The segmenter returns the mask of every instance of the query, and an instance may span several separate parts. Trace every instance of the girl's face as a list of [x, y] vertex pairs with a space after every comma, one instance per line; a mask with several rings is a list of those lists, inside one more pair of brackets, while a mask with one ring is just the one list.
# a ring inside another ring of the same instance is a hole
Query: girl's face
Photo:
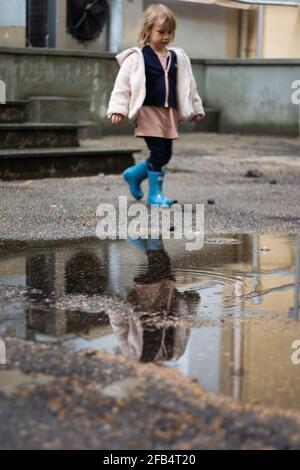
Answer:
[[157, 50], [163, 50], [170, 42], [172, 38], [172, 34], [173, 32], [170, 27], [170, 26], [166, 21], [165, 23], [161, 20], [157, 20], [155, 24], [153, 26], [150, 32], [149, 41], [152, 46]]

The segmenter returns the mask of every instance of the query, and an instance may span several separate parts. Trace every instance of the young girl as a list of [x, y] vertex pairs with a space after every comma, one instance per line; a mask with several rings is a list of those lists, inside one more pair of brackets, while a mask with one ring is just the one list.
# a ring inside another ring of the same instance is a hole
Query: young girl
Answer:
[[149, 187], [148, 204], [160, 207], [171, 206], [174, 202], [163, 195], [164, 166], [171, 160], [173, 139], [178, 139], [177, 125], [179, 121], [201, 120], [205, 115], [201, 99], [197, 91], [196, 83], [193, 74], [190, 60], [183, 49], [167, 47], [174, 38], [176, 27], [176, 19], [173, 12], [167, 7], [162, 4], [152, 4], [145, 11], [139, 35], [139, 42], [143, 48], [133, 47], [126, 50], [116, 56], [120, 68], [109, 103], [107, 115], [113, 124], [121, 124], [126, 116], [135, 126], [135, 136], [144, 138], [150, 152], [149, 158], [129, 168], [122, 175], [129, 185], [130, 192], [135, 199], [140, 199], [144, 196], [141, 187], [142, 181], [148, 177]]

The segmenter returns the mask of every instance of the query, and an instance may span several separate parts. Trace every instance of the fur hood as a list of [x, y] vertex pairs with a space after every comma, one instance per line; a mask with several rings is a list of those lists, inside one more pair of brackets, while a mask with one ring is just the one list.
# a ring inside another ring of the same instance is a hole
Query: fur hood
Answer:
[[[116, 58], [120, 67], [111, 96], [107, 112], [107, 116], [110, 120], [112, 114], [118, 113], [128, 117], [130, 121], [134, 122], [138, 112], [142, 106], [146, 96], [146, 88], [145, 65], [142, 50], [138, 47], [131, 47], [117, 54]], [[190, 60], [184, 50], [179, 48], [170, 47], [169, 49], [174, 51], [177, 56], [177, 96], [178, 114], [179, 120], [189, 120], [196, 114], [205, 114], [203, 107], [202, 101], [197, 91], [196, 83], [193, 74]]]

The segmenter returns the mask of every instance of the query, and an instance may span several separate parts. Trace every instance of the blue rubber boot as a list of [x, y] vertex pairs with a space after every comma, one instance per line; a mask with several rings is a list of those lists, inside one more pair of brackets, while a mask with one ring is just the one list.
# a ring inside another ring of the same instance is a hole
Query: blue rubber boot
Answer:
[[165, 198], [163, 191], [163, 181], [165, 173], [163, 171], [159, 172], [148, 171], [149, 190], [148, 197], [148, 204], [159, 207], [169, 207], [173, 205], [174, 201], [170, 199]]
[[148, 175], [147, 160], [138, 163], [130, 167], [123, 172], [122, 175], [125, 180], [129, 185], [129, 189], [131, 194], [134, 198], [138, 200], [143, 197], [143, 192], [140, 186], [142, 181], [146, 179]]
[[147, 240], [145, 239], [133, 239], [130, 237], [128, 237], [126, 241], [136, 250], [141, 252], [144, 254], [146, 254], [147, 248]]
[[161, 239], [154, 239], [150, 238], [146, 239], [132, 239], [131, 237], [127, 237], [127, 242], [135, 249], [145, 254], [149, 251], [154, 251], [163, 250], [164, 248], [163, 243]]

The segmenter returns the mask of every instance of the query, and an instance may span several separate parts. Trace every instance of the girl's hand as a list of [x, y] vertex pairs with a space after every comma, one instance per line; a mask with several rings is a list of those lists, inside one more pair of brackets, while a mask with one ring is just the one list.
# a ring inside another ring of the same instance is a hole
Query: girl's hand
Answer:
[[121, 114], [113, 114], [111, 118], [112, 125], [113, 124], [121, 125], [122, 124], [124, 120], [124, 116]]
[[205, 116], [202, 114], [197, 114], [190, 120], [193, 121], [198, 121], [202, 120]]

